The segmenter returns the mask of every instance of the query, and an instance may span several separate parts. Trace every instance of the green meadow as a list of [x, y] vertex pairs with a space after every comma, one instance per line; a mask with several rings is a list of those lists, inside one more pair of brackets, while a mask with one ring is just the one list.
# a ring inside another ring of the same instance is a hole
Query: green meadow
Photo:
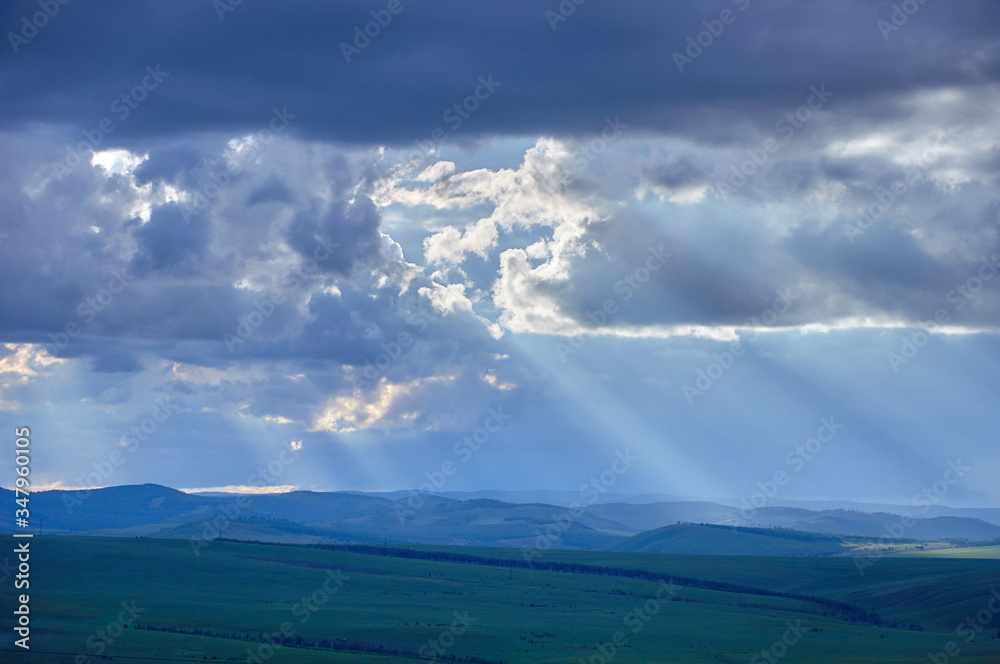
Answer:
[[[707, 556], [557, 551], [539, 552], [537, 563], [559, 562], [687, 577], [849, 603], [909, 629], [853, 623], [811, 600], [674, 585], [636, 578], [405, 558], [317, 548], [212, 541], [195, 555], [187, 540], [72, 537], [44, 537], [33, 540], [31, 564], [31, 652], [14, 648], [11, 593], [4, 592], [2, 661], [51, 663], [198, 661], [319, 663], [332, 662], [386, 663], [431, 661], [574, 663], [804, 662], [885, 664], [929, 661], [928, 653], [943, 653], [951, 640], [959, 652], [943, 661], [976, 664], [1000, 662], [1000, 616], [988, 610], [992, 588], [1000, 589], [1000, 567], [995, 560], [909, 554], [875, 559], [860, 571], [854, 558]], [[519, 550], [454, 547], [414, 547], [419, 550], [523, 560]], [[987, 611], [990, 619], [968, 642], [954, 628]]]

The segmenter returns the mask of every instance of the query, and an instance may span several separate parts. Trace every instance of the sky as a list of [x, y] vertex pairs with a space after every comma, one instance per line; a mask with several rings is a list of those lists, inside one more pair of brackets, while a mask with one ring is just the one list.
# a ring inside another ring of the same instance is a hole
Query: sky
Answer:
[[[90, 3], [16, 0], [0, 8], [0, 329], [0, 417], [12, 443], [14, 427], [31, 427], [31, 475], [36, 489], [156, 483], [183, 489], [278, 490], [576, 490], [595, 479], [602, 490], [705, 498], [834, 499], [916, 504], [919, 496], [951, 506], [1000, 506], [997, 395], [1000, 390], [1000, 121], [1000, 4], [982, 1], [782, 0], [602, 3], [594, 0], [476, 2], [188, 0]], [[13, 444], [0, 460], [5, 487], [14, 484]]]

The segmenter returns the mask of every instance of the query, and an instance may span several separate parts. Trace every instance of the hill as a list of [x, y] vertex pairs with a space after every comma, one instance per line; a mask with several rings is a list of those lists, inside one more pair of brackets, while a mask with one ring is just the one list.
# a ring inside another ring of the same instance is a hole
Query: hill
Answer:
[[940, 516], [928, 518], [913, 518], [912, 523], [906, 521], [898, 514], [886, 512], [866, 513], [861, 511], [837, 509], [833, 510], [811, 511], [799, 508], [777, 507], [766, 507], [756, 511], [750, 519], [744, 520], [737, 525], [772, 527], [783, 527], [806, 531], [873, 537], [897, 536], [929, 540], [961, 538], [979, 541], [991, 540], [1000, 537], [1000, 526], [976, 518], [957, 516]]
[[860, 546], [873, 547], [911, 548], [916, 543], [911, 540], [898, 540], [879, 538], [869, 538], [806, 532], [780, 528], [751, 528], [723, 526], [704, 524], [681, 524], [651, 530], [626, 539], [611, 546], [609, 550], [625, 552], [716, 555], [781, 556], [822, 556], [843, 555]]
[[[611, 549], [632, 537], [682, 522], [737, 526], [748, 536], [755, 527], [763, 532], [732, 545], [732, 531], [693, 530], [682, 535], [668, 530], [643, 536], [620, 545], [642, 550], [739, 553], [801, 555], [833, 555], [845, 548], [824, 540], [779, 544], [772, 534], [774, 527], [854, 538], [882, 538], [894, 535], [929, 541], [989, 542], [1000, 538], [1000, 527], [972, 517], [951, 516], [917, 519], [901, 528], [899, 515], [842, 510], [813, 511], [789, 507], [766, 507], [756, 511], [750, 524], [730, 507], [709, 502], [598, 503], [572, 508], [543, 503], [511, 503], [489, 498], [458, 499], [436, 494], [379, 494], [298, 491], [282, 494], [191, 494], [152, 484], [79, 491], [43, 491], [31, 494], [33, 521], [48, 534], [73, 534], [213, 539], [223, 537], [284, 542], [393, 542], [414, 544], [559, 548], [583, 550]], [[0, 524], [0, 532], [12, 532], [12, 523]], [[12, 492], [4, 490], [0, 495], [12, 500]]]

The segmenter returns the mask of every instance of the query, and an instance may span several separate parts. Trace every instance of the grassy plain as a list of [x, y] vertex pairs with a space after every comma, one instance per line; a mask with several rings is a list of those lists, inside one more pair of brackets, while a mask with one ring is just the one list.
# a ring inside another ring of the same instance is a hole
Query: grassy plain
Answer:
[[[304, 639], [340, 639], [409, 652], [517, 663], [615, 662], [620, 664], [749, 662], [764, 649], [784, 662], [923, 663], [953, 640], [961, 653], [948, 662], [990, 664], [1000, 661], [999, 615], [969, 643], [953, 631], [958, 624], [988, 607], [991, 589], [1000, 587], [1000, 568], [994, 560], [937, 558], [914, 555], [878, 558], [860, 572], [852, 558], [743, 557], [548, 551], [538, 559], [647, 570], [835, 599], [877, 611], [886, 621], [918, 624], [923, 631], [850, 624], [804, 600], [682, 587], [667, 595], [656, 582], [637, 579], [398, 558], [288, 546], [212, 542], [195, 556], [187, 540], [68, 537], [44, 537], [33, 540], [31, 566], [31, 652], [13, 652], [12, 593], [3, 591], [1, 661], [22, 662], [267, 661], [297, 663], [341, 662], [380, 663], [428, 661], [412, 657], [271, 646], [239, 639], [289, 628]], [[496, 557], [521, 557], [519, 550], [436, 547], [440, 550]], [[124, 631], [113, 626], [133, 600], [138, 618]], [[136, 629], [137, 625], [181, 631], [173, 632]], [[118, 635], [104, 644], [99, 631]], [[194, 635], [194, 630], [209, 630], [216, 636]]]

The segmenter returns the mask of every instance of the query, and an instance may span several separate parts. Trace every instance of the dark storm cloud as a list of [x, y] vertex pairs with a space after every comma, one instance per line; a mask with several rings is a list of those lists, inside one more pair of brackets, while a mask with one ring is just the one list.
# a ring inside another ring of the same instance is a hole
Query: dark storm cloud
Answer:
[[276, 338], [265, 330], [262, 335], [252, 337], [234, 354], [240, 358], [289, 358], [309, 362], [348, 364], [363, 367], [375, 361], [386, 345], [398, 343], [401, 338], [407, 340], [403, 354], [392, 362], [388, 370], [377, 372], [376, 379], [384, 376], [402, 381], [425, 375], [429, 368], [444, 366], [450, 358], [460, 351], [469, 352], [492, 346], [490, 337], [481, 323], [469, 317], [452, 315], [444, 316], [413, 295], [420, 286], [430, 284], [426, 278], [419, 276], [404, 295], [389, 289], [368, 290], [342, 282], [339, 295], [313, 293], [308, 304], [308, 320], [293, 338]]
[[[324, 286], [324, 273], [348, 272], [360, 262], [373, 269], [384, 267], [378, 210], [364, 194], [351, 195], [358, 183], [358, 169], [331, 147], [317, 163], [304, 163], [302, 146], [272, 142], [259, 148], [232, 147], [219, 135], [207, 135], [196, 148], [190, 136], [174, 145], [151, 140], [146, 146], [150, 158], [137, 168], [137, 177], [111, 172], [81, 160], [60, 177], [51, 177], [50, 165], [63, 157], [68, 140], [63, 130], [0, 134], [6, 159], [0, 165], [0, 196], [7, 207], [0, 243], [0, 307], [15, 314], [1, 319], [0, 331], [6, 341], [42, 343], [58, 357], [92, 357], [95, 372], [133, 371], [138, 367], [128, 354], [154, 353], [198, 364], [226, 365], [235, 359], [222, 340], [262, 306], [270, 313], [244, 346], [242, 357], [316, 356], [287, 339], [301, 330], [311, 291]], [[150, 206], [147, 222], [135, 216], [149, 198], [171, 187], [184, 191], [188, 202], [201, 193], [209, 204], [195, 211], [186, 203], [157, 201]], [[364, 328], [345, 307], [323, 320], [346, 339], [363, 338]], [[378, 345], [350, 344], [338, 349], [323, 343], [326, 360], [361, 361]], [[306, 269], [322, 239], [332, 253], [315, 271]], [[293, 220], [288, 228], [275, 221], [278, 212]], [[316, 203], [323, 194], [332, 194], [332, 205]], [[116, 355], [105, 346], [110, 340], [118, 344]], [[281, 300], [260, 305], [277, 292]], [[236, 286], [249, 278], [255, 287]]]
[[170, 203], [155, 208], [151, 214], [149, 221], [141, 225], [135, 220], [137, 227], [133, 234], [138, 244], [138, 249], [131, 266], [138, 274], [143, 275], [150, 271], [168, 271], [184, 275], [196, 273], [199, 269], [199, 264], [204, 257], [212, 237], [210, 225], [204, 215], [196, 215], [185, 221], [181, 205]]
[[[809, 269], [813, 279], [826, 282], [829, 294], [836, 291], [858, 303], [854, 313], [884, 312], [900, 320], [918, 323], [930, 320], [939, 308], [953, 313], [953, 323], [972, 326], [995, 327], [1000, 295], [991, 283], [997, 273], [996, 258], [1000, 252], [1000, 245], [991, 229], [996, 227], [996, 217], [975, 220], [957, 205], [943, 206], [930, 212], [931, 225], [948, 224], [962, 228], [972, 236], [982, 232], [990, 239], [979, 244], [976, 252], [963, 259], [940, 253], [933, 254], [916, 240], [911, 220], [904, 215], [899, 219], [886, 219], [851, 240], [838, 223], [821, 229], [816, 223], [801, 224], [785, 242], [786, 249]], [[959, 289], [970, 280], [986, 276], [973, 293], [965, 294]], [[967, 196], [975, 197], [975, 190]]]
[[[1000, 9], [996, 2], [926, 3], [887, 39], [877, 23], [893, 15], [891, 1], [833, 0], [805, 3], [790, 1], [585, 3], [564, 21], [551, 21], [557, 2], [476, 3], [474, 13], [467, 2], [408, 3], [348, 64], [341, 49], [386, 3], [243, 2], [219, 19], [211, 2], [184, 0], [170, 3], [107, 2], [98, 7], [79, 2], [67, 5], [26, 43], [4, 50], [0, 67], [5, 102], [0, 120], [7, 127], [40, 121], [68, 124], [92, 131], [105, 116], [115, 124], [111, 142], [205, 130], [261, 129], [273, 108], [286, 106], [298, 117], [292, 130], [308, 137], [360, 142], [410, 142], [442, 124], [442, 113], [474, 92], [478, 77], [492, 75], [503, 86], [463, 124], [462, 135], [586, 133], [607, 114], [619, 114], [637, 130], [697, 133], [704, 139], [723, 139], [743, 131], [736, 121], [769, 122], [768, 110], [798, 105], [810, 85], [826, 84], [843, 101], [868, 100], [924, 87], [980, 83], [1000, 77], [995, 41]], [[734, 17], [717, 36], [701, 37], [708, 45], [679, 72], [673, 53], [687, 51], [689, 37], [695, 38], [726, 9]], [[22, 32], [22, 18], [39, 10], [34, 0], [18, 0], [0, 9], [0, 26], [13, 33]], [[154, 81], [146, 69], [160, 66], [162, 73]], [[886, 106], [886, 114], [906, 112]]]
[[375, 205], [367, 196], [358, 195], [352, 203], [342, 201], [334, 203], [331, 209], [321, 212], [301, 212], [290, 224], [285, 234], [286, 242], [308, 260], [312, 258], [320, 246], [323, 252], [329, 252], [328, 258], [317, 261], [320, 270], [348, 275], [357, 264], [372, 263], [381, 256], [381, 237], [379, 231], [381, 217]]
[[[791, 293], [795, 304], [772, 324], [779, 326], [805, 325], [854, 318], [921, 324], [942, 307], [952, 313], [952, 321], [963, 326], [994, 328], [1000, 299], [993, 280], [992, 257], [1000, 255], [1000, 241], [996, 236], [998, 200], [988, 181], [996, 175], [979, 172], [974, 180], [949, 187], [922, 168], [903, 167], [885, 156], [804, 159], [800, 145], [772, 157], [732, 199], [720, 200], [711, 196], [693, 206], [656, 206], [653, 215], [628, 204], [605, 223], [593, 224], [587, 233], [602, 249], [574, 259], [570, 281], [539, 284], [539, 291], [553, 297], [562, 312], [589, 328], [606, 317], [600, 311], [605, 302], [615, 312], [599, 325], [741, 325], [760, 317], [781, 293]], [[706, 183], [698, 167], [682, 156], [642, 171], [647, 181], [670, 189]], [[828, 188], [836, 188], [838, 200], [833, 208], [804, 199]], [[647, 269], [651, 248], [661, 245], [673, 255], [654, 270]], [[868, 209], [879, 210], [877, 217], [865, 216]]]
[[[619, 308], [609, 322], [616, 325], [696, 324], [717, 325], [735, 325], [745, 323], [771, 305], [780, 291], [794, 285], [801, 269], [773, 243], [764, 228], [740, 219], [726, 219], [723, 215], [711, 220], [699, 220], [697, 233], [674, 220], [661, 225], [640, 215], [620, 214], [611, 223], [595, 228], [593, 236], [612, 259], [591, 258], [578, 263], [574, 269], [574, 278], [561, 296], [567, 313], [592, 328], [594, 320], [587, 315], [601, 308], [603, 302], [611, 299]], [[669, 255], [662, 261], [657, 259], [660, 246]], [[780, 325], [792, 324], [791, 316], [779, 320]]]
[[[396, 278], [403, 265], [384, 254], [379, 210], [359, 189], [368, 166], [334, 148], [275, 141], [242, 162], [224, 187], [216, 185], [230, 160], [239, 158], [219, 135], [209, 135], [200, 147], [150, 141], [148, 161], [138, 167], [137, 182], [83, 162], [61, 178], [48, 178], [48, 165], [64, 154], [65, 134], [44, 135], [10, 134], [0, 136], [9, 159], [0, 164], [0, 190], [10, 210], [1, 228], [6, 236], [0, 246], [0, 307], [15, 314], [3, 317], [0, 328], [4, 341], [41, 343], [57, 358], [86, 359], [93, 374], [157, 373], [160, 361], [232, 371], [254, 363], [290, 363], [292, 375], [305, 371], [330, 394], [354, 386], [346, 383], [341, 365], [368, 366], [404, 333], [415, 341], [376, 377], [407, 381], [426, 376], [428, 367], [444, 367], [457, 356], [489, 345], [490, 339], [481, 323], [467, 316], [442, 316], [415, 294], [418, 288], [432, 285], [428, 278], [414, 274], [404, 294]], [[208, 192], [209, 206], [186, 217], [182, 202], [162, 202], [151, 206], [148, 222], [135, 218], [135, 203], [168, 184], [187, 192]], [[307, 393], [298, 407], [304, 419], [322, 393]], [[322, 291], [336, 280], [338, 297]], [[177, 382], [177, 390], [191, 395], [192, 386]], [[95, 399], [106, 388], [93, 385]]]

